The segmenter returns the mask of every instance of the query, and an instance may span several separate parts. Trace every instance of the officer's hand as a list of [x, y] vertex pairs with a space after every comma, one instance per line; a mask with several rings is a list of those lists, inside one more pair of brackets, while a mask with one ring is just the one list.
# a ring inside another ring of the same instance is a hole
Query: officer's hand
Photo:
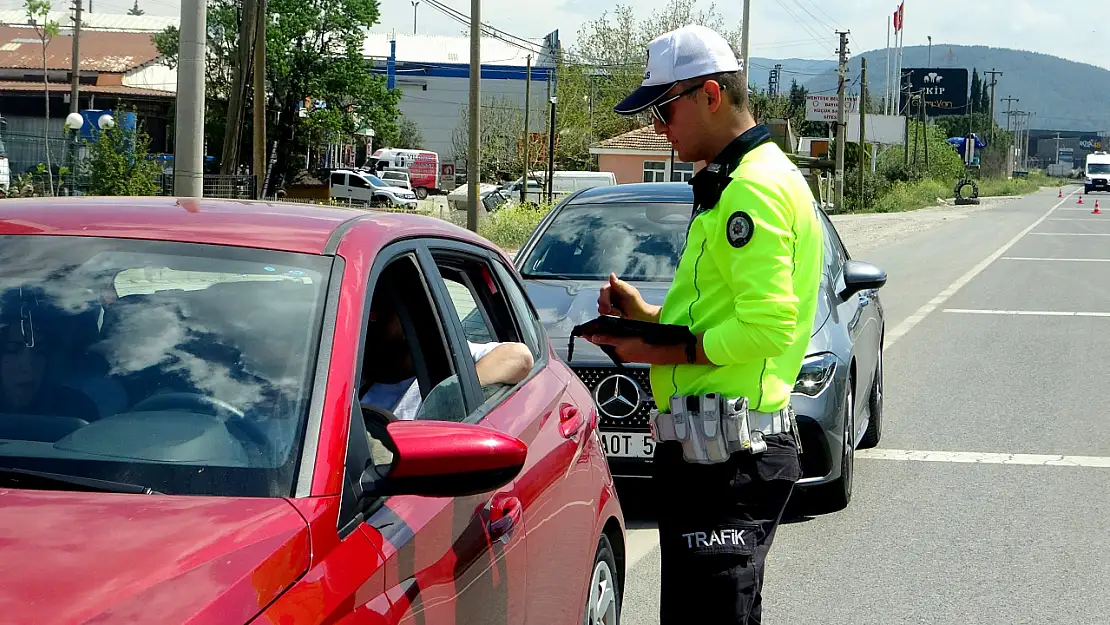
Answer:
[[598, 312], [602, 315], [612, 315], [632, 319], [647, 320], [651, 317], [649, 307], [637, 290], [626, 282], [618, 278], [615, 274], [611, 272], [608, 284], [602, 286], [598, 300]]

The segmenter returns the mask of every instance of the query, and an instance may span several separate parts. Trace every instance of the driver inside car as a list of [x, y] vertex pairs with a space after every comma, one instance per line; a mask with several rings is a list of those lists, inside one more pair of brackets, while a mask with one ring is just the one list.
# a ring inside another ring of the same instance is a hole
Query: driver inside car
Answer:
[[[389, 410], [400, 420], [414, 420], [419, 415], [423, 402], [410, 349], [406, 341], [400, 319], [390, 298], [379, 293], [373, 298], [370, 329], [367, 335], [366, 353], [375, 357], [366, 359], [363, 370], [361, 405]], [[499, 385], [514, 385], [526, 378], [535, 363], [528, 346], [521, 343], [475, 343], [467, 341], [475, 366], [480, 385], [485, 389]]]
[[20, 319], [0, 319], [0, 413], [75, 417], [90, 421], [96, 418], [97, 410], [91, 401], [79, 392], [50, 384], [48, 368], [59, 363], [57, 354], [50, 351], [50, 342], [53, 338], [40, 326], [34, 335], [29, 320], [21, 324]]

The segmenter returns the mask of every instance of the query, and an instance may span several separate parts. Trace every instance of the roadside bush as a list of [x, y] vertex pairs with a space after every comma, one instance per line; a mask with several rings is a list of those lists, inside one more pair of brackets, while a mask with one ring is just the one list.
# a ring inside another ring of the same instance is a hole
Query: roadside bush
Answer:
[[953, 197], [954, 181], [951, 185], [937, 180], [924, 179], [911, 182], [894, 182], [889, 190], [878, 198], [871, 210], [882, 213], [906, 211], [919, 209], [924, 207], [937, 205], [937, 199], [948, 199]]
[[891, 187], [891, 183], [879, 173], [873, 173], [869, 170], [864, 170], [863, 189], [862, 198], [860, 192], [859, 169], [851, 168], [845, 172], [844, 200], [846, 210], [851, 212], [870, 211], [884, 194], [888, 193]]
[[552, 205], [514, 204], [484, 215], [479, 224], [479, 234], [505, 250], [517, 250], [527, 239], [546, 215], [550, 212]]

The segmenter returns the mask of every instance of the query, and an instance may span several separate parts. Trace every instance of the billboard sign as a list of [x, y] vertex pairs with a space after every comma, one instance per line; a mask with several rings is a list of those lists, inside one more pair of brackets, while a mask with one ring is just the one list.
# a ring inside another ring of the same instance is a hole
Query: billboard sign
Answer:
[[[836, 122], [838, 118], [838, 95], [806, 95], [806, 121], [819, 122]], [[859, 96], [845, 96], [845, 103], [846, 115], [859, 114]]]
[[905, 68], [902, 72], [902, 91], [900, 101], [900, 112], [911, 116], [917, 113], [916, 107], [910, 107], [909, 94], [919, 95], [923, 98], [925, 115], [931, 117], [951, 115], [965, 115], [970, 113], [969, 106], [969, 74], [967, 68]]

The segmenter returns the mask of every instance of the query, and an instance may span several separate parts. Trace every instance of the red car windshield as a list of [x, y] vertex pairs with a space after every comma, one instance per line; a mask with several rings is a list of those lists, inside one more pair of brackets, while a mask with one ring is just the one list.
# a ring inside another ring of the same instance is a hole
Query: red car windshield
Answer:
[[28, 236], [0, 237], [0, 467], [138, 484], [163, 493], [227, 496], [289, 496], [300, 452], [315, 368], [330, 260], [325, 257], [206, 245], [118, 239]]

